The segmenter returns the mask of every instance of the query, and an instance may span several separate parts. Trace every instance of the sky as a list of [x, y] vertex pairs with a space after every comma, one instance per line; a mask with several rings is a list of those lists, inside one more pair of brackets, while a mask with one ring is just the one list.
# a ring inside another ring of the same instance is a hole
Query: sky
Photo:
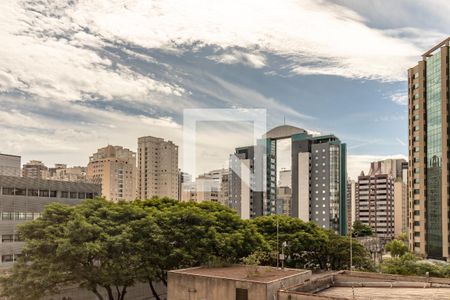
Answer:
[[[406, 69], [415, 65], [423, 52], [448, 36], [450, 4], [447, 0], [366, 0], [272, 0], [229, 0], [225, 1], [203, 0], [60, 0], [20, 1], [0, 1], [0, 152], [21, 155], [23, 163], [31, 159], [43, 160], [47, 165], [64, 162], [70, 165], [86, 165], [91, 154], [108, 144], [119, 145], [137, 150], [137, 137], [151, 135], [171, 140], [183, 147], [183, 110], [188, 109], [267, 109], [267, 129], [286, 123], [317, 133], [334, 134], [348, 145], [348, 174], [354, 178], [363, 170], [367, 171], [370, 161], [393, 157], [407, 157]], [[208, 126], [200, 126], [197, 135], [197, 162], [199, 172], [215, 168], [225, 167], [228, 156], [236, 146], [245, 146], [253, 140], [247, 125], [211, 121]]]

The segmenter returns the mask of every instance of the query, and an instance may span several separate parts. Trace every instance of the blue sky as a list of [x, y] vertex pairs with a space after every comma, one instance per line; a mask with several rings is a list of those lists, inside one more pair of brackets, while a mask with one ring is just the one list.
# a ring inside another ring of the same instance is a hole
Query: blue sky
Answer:
[[[161, 136], [182, 145], [182, 112], [187, 108], [266, 108], [268, 115], [268, 127], [280, 125], [286, 117], [286, 122], [315, 132], [335, 134], [349, 146], [349, 173], [353, 178], [362, 170], [366, 170], [370, 161], [384, 158], [405, 156], [407, 152], [406, 70], [417, 62], [424, 51], [448, 36], [450, 5], [446, 0], [409, 1], [309, 0], [295, 1], [279, 0], [275, 1], [125, 0], [81, 0], [75, 1], [1, 1], [0, 6], [0, 134], [0, 152], [22, 155], [23, 160], [36, 159], [52, 164], [86, 165], [90, 154], [109, 143], [136, 149], [137, 137], [145, 135]], [[224, 166], [228, 154], [235, 147], [248, 143], [248, 138], [238, 125], [231, 131], [229, 126], [212, 126], [198, 134], [201, 171]]]

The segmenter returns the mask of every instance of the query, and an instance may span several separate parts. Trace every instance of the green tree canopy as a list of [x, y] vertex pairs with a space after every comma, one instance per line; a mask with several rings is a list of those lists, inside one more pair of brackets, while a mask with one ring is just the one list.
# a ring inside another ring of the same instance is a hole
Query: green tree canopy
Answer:
[[353, 237], [358, 237], [371, 236], [373, 235], [373, 231], [371, 227], [362, 223], [362, 222], [358, 220], [353, 223], [352, 234]]
[[[285, 216], [266, 216], [253, 219], [252, 221], [271, 246], [273, 252], [277, 252], [277, 220], [279, 229], [278, 242], [278, 249], [281, 249], [282, 242], [286, 242], [285, 253], [287, 257], [286, 261], [286, 265], [290, 267], [313, 269], [349, 269], [350, 265], [350, 241], [348, 237], [340, 236], [329, 230], [323, 229], [311, 222], [306, 223], [299, 219]], [[355, 240], [353, 240], [353, 265], [358, 268], [364, 270], [372, 270], [373, 268], [371, 261], [368, 254], [362, 246]], [[268, 263], [275, 265], [276, 254]]]
[[159, 299], [154, 287], [155, 280], [167, 283], [167, 271], [172, 269], [218, 263], [235, 263], [259, 249], [267, 249], [267, 244], [262, 236], [250, 222], [242, 220], [231, 210], [219, 204], [207, 202], [199, 204], [178, 202], [170, 199], [154, 199], [143, 201], [112, 203], [101, 199], [85, 201], [75, 206], [52, 204], [47, 206], [41, 217], [20, 227], [20, 233], [26, 242], [22, 256], [14, 266], [10, 276], [2, 279], [3, 295], [13, 299], [37, 299], [44, 295], [57, 293], [61, 288], [70, 284], [76, 284], [89, 290], [96, 294], [98, 299], [103, 300], [102, 294], [106, 293], [109, 300], [124, 300], [128, 287], [137, 282], [148, 282], [154, 296]]
[[386, 244], [385, 247], [386, 251], [389, 251], [392, 257], [399, 257], [404, 255], [409, 252], [408, 246], [402, 241], [397, 239], [394, 239]]

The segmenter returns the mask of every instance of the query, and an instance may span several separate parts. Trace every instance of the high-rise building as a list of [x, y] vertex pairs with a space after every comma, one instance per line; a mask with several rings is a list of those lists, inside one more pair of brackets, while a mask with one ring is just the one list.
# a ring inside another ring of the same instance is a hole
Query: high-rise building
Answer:
[[0, 228], [0, 235], [1, 239], [0, 248], [0, 269], [6, 268], [10, 267], [20, 254], [24, 243], [18, 234], [17, 225], [24, 222], [38, 218], [46, 205], [54, 202], [58, 202], [70, 205], [74, 205], [85, 199], [92, 199], [100, 195], [101, 189], [100, 185], [86, 183], [72, 182], [65, 182], [32, 178], [27, 178], [12, 176], [6, 176], [0, 175], [0, 218], [2, 225]]
[[[346, 145], [333, 135], [319, 136], [310, 135], [303, 129], [287, 125], [282, 125], [271, 130], [254, 146], [237, 148], [230, 160], [231, 171], [230, 196], [230, 206], [238, 211], [242, 217], [253, 217], [277, 213], [277, 185], [276, 178], [277, 162], [276, 157], [277, 141], [289, 139], [291, 143], [291, 175], [292, 197], [290, 208], [290, 215], [306, 221], [312, 221], [321, 227], [333, 230], [345, 235], [347, 231], [346, 188]], [[262, 147], [267, 151], [263, 162], [264, 170], [261, 175], [255, 170], [256, 164], [261, 158], [255, 155]], [[264, 188], [263, 192], [251, 186], [261, 180], [258, 176], [262, 178]]]
[[391, 239], [407, 231], [406, 227], [407, 211], [407, 202], [406, 183], [407, 179], [405, 169], [407, 162], [403, 159], [385, 159], [387, 160], [372, 162], [370, 165], [370, 169], [367, 175], [362, 174], [358, 178], [356, 198], [356, 218], [364, 224], [369, 225], [380, 238], [387, 239]]
[[356, 218], [364, 224], [370, 226], [375, 234], [379, 237], [388, 240], [394, 238], [394, 178], [389, 174], [384, 174], [376, 172], [369, 172], [369, 175], [365, 175], [362, 173], [358, 178], [358, 187], [356, 195], [357, 207]]
[[20, 156], [5, 154], [0, 153], [0, 175], [11, 176], [15, 176], [20, 177], [21, 175], [21, 158]]
[[138, 197], [141, 199], [146, 199], [154, 197], [166, 197], [174, 199], [179, 199], [179, 180], [178, 157], [178, 146], [171, 141], [164, 141], [164, 139], [150, 136], [138, 138]]
[[22, 176], [28, 178], [40, 179], [44, 179], [48, 177], [48, 169], [42, 161], [32, 160], [27, 163], [23, 165], [22, 172]]
[[287, 187], [292, 188], [292, 171], [290, 170], [281, 170], [279, 173], [278, 187]]
[[431, 258], [448, 259], [450, 250], [449, 193], [450, 189], [449, 174], [449, 81], [449, 46], [450, 38], [448, 38], [422, 55], [422, 60], [415, 66], [408, 70], [408, 91], [409, 179], [408, 183], [409, 203], [409, 238], [411, 250]]
[[133, 151], [119, 146], [108, 145], [107, 147], [101, 148], [89, 158], [89, 162], [87, 167], [86, 176], [89, 182], [101, 184], [102, 188], [102, 196], [111, 201], [128, 200], [132, 200], [136, 199], [136, 180], [137, 176], [136, 155]]

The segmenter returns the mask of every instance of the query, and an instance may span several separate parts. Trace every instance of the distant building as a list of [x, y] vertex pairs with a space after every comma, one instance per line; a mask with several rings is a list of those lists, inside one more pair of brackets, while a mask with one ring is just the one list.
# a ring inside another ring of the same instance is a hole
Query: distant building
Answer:
[[48, 177], [48, 167], [41, 161], [36, 160], [32, 160], [27, 163], [23, 165], [22, 172], [22, 176], [28, 178], [40, 179], [44, 179]]
[[47, 176], [48, 177], [44, 179], [55, 180], [63, 181], [82, 182], [87, 182], [87, 167], [77, 166], [69, 167], [65, 164], [55, 164], [55, 167], [48, 168]]
[[20, 177], [21, 175], [21, 158], [20, 156], [5, 154], [0, 153], [0, 175], [11, 176], [15, 176]]
[[281, 187], [287, 187], [292, 188], [292, 171], [290, 170], [281, 170], [279, 173], [279, 177], [278, 186]]
[[87, 167], [86, 176], [89, 182], [101, 184], [102, 190], [102, 196], [111, 201], [128, 200], [128, 201], [136, 199], [136, 181], [137, 177], [136, 156], [135, 152], [120, 146], [114, 146], [108, 145], [107, 147], [101, 148], [89, 158], [89, 162]]
[[17, 225], [26, 221], [38, 218], [46, 205], [53, 202], [58, 202], [68, 204], [76, 204], [85, 199], [91, 199], [100, 195], [101, 191], [100, 185], [84, 183], [55, 181], [32, 178], [26, 178], [0, 175], [0, 209], [1, 213], [0, 217], [1, 221], [0, 234], [1, 239], [0, 248], [0, 268], [5, 268], [10, 267], [20, 253], [23, 244], [17, 231]]
[[[287, 139], [291, 140], [291, 175], [292, 197], [290, 207], [290, 215], [308, 222], [312, 221], [321, 227], [333, 230], [341, 234], [346, 234], [347, 230], [346, 188], [346, 145], [333, 135], [317, 136], [310, 135], [303, 129], [288, 125], [284, 125], [272, 129], [266, 133], [262, 139], [258, 140], [257, 145], [237, 148], [234, 154], [230, 159], [231, 170], [230, 195], [229, 205], [238, 212], [241, 217], [248, 218], [277, 213], [277, 189], [276, 174], [277, 168], [276, 153], [277, 141]], [[256, 163], [263, 159], [254, 153], [261, 152], [261, 148], [266, 150], [266, 155], [262, 164], [266, 169], [259, 174], [255, 169]], [[251, 186], [260, 183], [266, 188], [261, 191]]]
[[187, 182], [183, 184], [182, 193], [182, 201], [191, 201], [198, 202], [209, 201], [218, 202], [222, 204], [227, 204], [228, 200], [228, 191], [229, 187], [228, 182], [228, 169], [218, 169], [202, 174], [197, 177], [195, 182]]
[[168, 197], [176, 200], [179, 199], [179, 180], [178, 157], [178, 146], [171, 141], [164, 141], [164, 139], [150, 136], [138, 138], [138, 197], [141, 199], [148, 199], [154, 197]]
[[286, 186], [281, 186], [277, 187], [277, 214], [280, 214], [289, 216], [291, 215], [292, 197], [292, 190], [290, 187]]
[[407, 174], [405, 170], [407, 163], [404, 159], [387, 159], [382, 161], [372, 162], [370, 165], [370, 169], [367, 175], [362, 174], [358, 177], [357, 192], [357, 219], [364, 224], [371, 226], [377, 235], [385, 239], [391, 239], [407, 232], [406, 224], [408, 216], [407, 213], [407, 192], [406, 188]]

